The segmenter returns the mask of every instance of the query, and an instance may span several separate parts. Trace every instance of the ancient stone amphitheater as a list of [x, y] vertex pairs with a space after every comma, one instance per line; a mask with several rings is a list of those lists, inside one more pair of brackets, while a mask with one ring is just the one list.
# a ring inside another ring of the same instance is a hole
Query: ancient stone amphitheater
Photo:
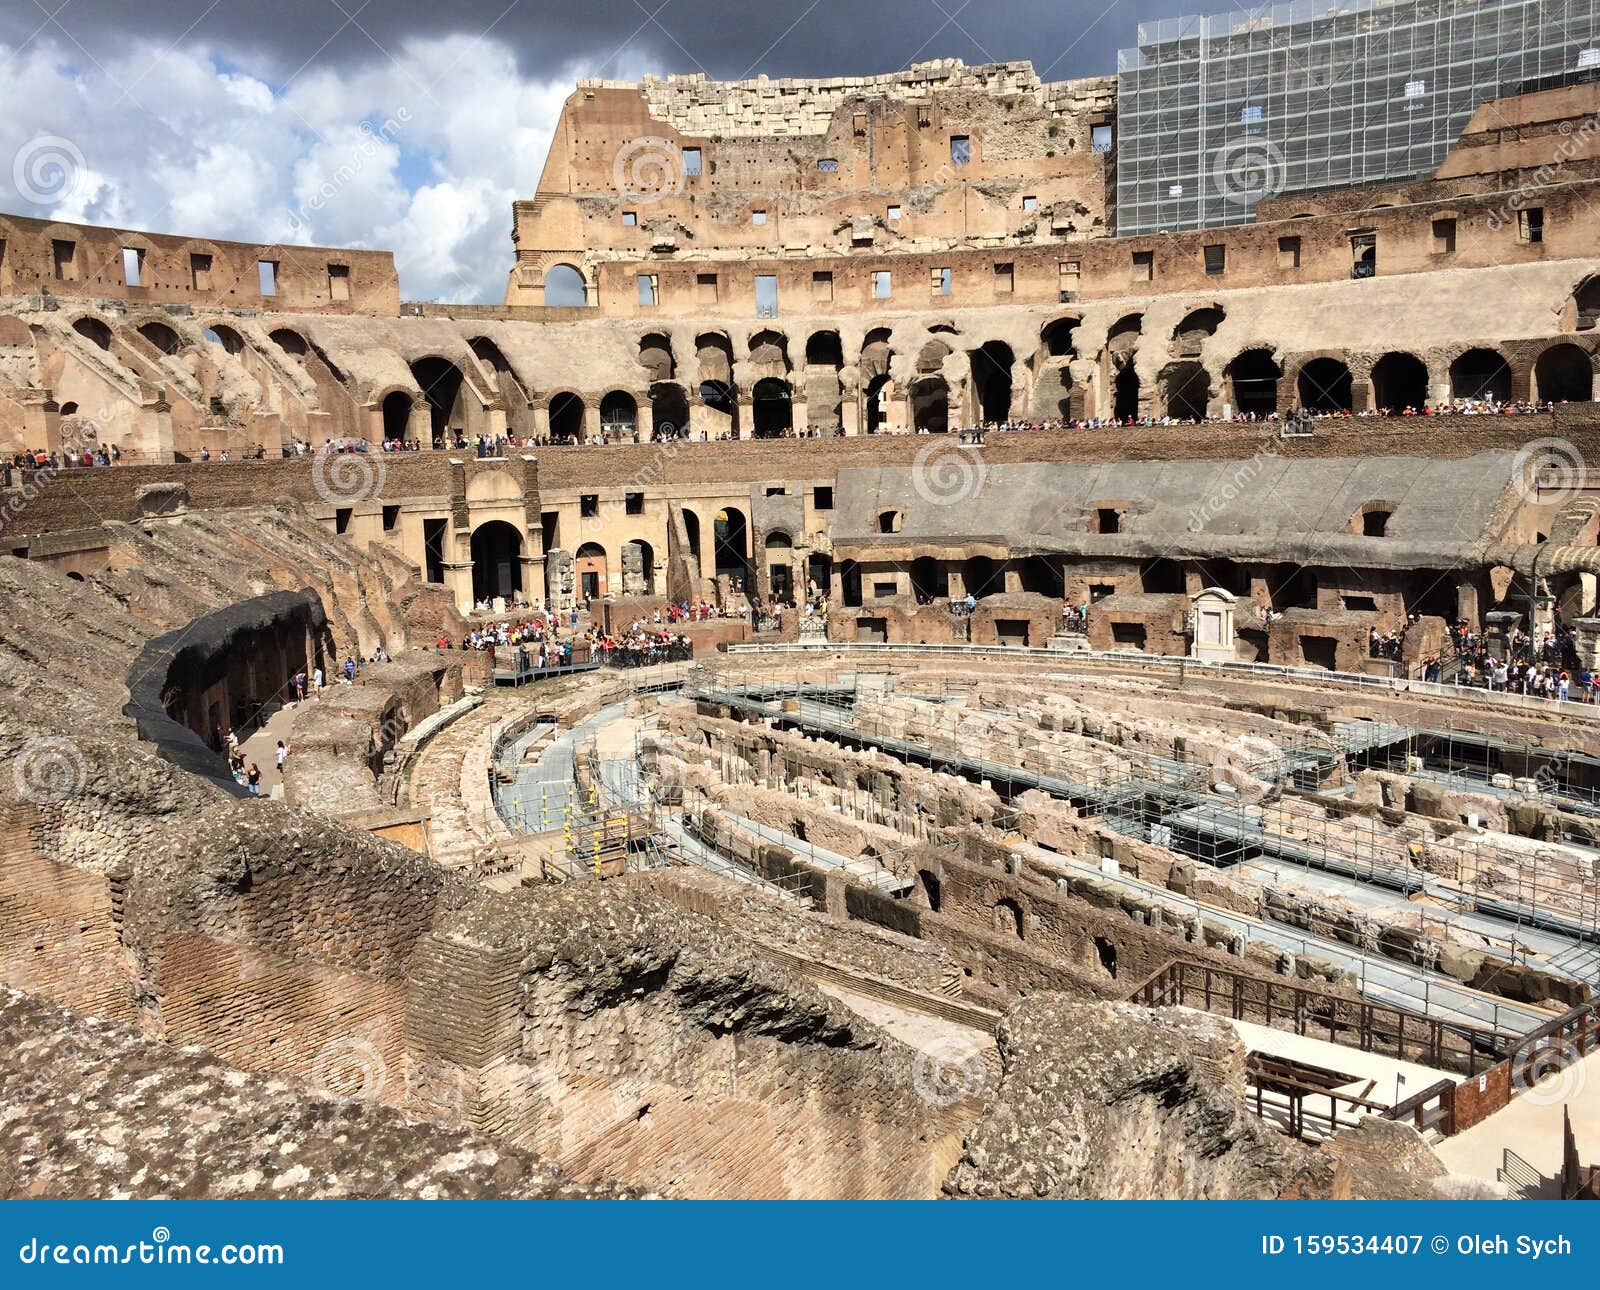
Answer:
[[[497, 688], [483, 653], [435, 648], [462, 623], [412, 569], [329, 535], [289, 501], [106, 526], [107, 566], [83, 579], [36, 561], [0, 561], [4, 850], [0, 873], [3, 1190], [12, 1195], [1322, 1196], [1471, 1194], [1495, 1184], [1450, 1170], [1435, 1153], [1519, 1097], [1542, 1098], [1549, 1050], [1584, 1042], [1594, 958], [1593, 815], [1581, 772], [1600, 751], [1595, 725], [1472, 693], [1438, 694], [1127, 656], [1015, 650], [955, 656], [778, 643], [643, 670], [593, 669]], [[273, 801], [245, 797], [182, 717], [194, 695], [278, 685], [305, 660], [370, 656], [381, 643], [391, 659], [307, 702], [272, 707], [293, 751]], [[1512, 778], [1472, 778], [1487, 758]]]
[[[403, 302], [386, 253], [251, 246], [4, 217], [0, 273], [0, 420], [9, 452], [0, 515], [0, 1196], [1403, 1197], [1592, 1193], [1600, 930], [1600, 714], [1594, 705], [1468, 685], [1474, 653], [1550, 643], [1573, 674], [1600, 669], [1600, 415], [1596, 415], [1595, 82], [1531, 88], [1480, 110], [1431, 177], [1262, 201], [1249, 224], [1117, 238], [1100, 135], [1116, 118], [1110, 80], [1043, 85], [1028, 67], [939, 64], [852, 82], [582, 84], [535, 200], [516, 204], [516, 255], [504, 307]], [[686, 167], [666, 193], [612, 183], [641, 138]], [[570, 659], [510, 639], [532, 620], [576, 646]], [[256, 797], [229, 771], [229, 734], [264, 774]], [[667, 662], [641, 655], [639, 627], [676, 636]], [[1554, 140], [1575, 140], [1553, 178], [1538, 171]]]

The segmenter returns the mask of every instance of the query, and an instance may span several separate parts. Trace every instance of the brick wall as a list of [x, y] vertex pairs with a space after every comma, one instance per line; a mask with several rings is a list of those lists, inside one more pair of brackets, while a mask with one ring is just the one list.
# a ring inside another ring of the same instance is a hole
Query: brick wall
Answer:
[[[455, 472], [446, 453], [379, 455], [384, 480], [374, 502], [453, 496], [479, 471], [506, 470], [535, 493], [637, 487], [642, 478], [655, 487], [718, 484], [748, 485], [773, 480], [832, 482], [839, 469], [910, 464], [930, 443], [926, 437], [909, 435], [761, 441], [551, 447], [539, 450], [536, 465], [517, 456], [495, 461], [468, 460]], [[106, 520], [130, 522], [138, 518], [133, 492], [144, 484], [173, 481], [187, 485], [193, 509], [229, 508], [287, 498], [325, 507], [308, 460], [119, 467], [60, 474], [6, 522], [6, 533], [24, 535], [90, 528]], [[1407, 455], [1453, 458], [1491, 449], [1515, 451], [1531, 440], [1551, 436], [1567, 438], [1589, 460], [1600, 464], [1600, 404], [1573, 404], [1547, 414], [1514, 417], [1352, 418], [1318, 422], [1311, 438], [1274, 441], [1286, 459]], [[1250, 457], [1261, 443], [1260, 427], [1242, 424], [1045, 431], [994, 436], [977, 453], [986, 463], [1076, 461], [1226, 459]]]

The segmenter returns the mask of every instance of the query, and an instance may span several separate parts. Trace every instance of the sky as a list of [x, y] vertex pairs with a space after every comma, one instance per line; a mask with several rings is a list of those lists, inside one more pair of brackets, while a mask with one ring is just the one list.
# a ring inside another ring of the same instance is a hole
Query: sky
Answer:
[[707, 0], [9, 0], [0, 12], [0, 210], [16, 214], [221, 239], [391, 249], [405, 299], [498, 302], [511, 261], [511, 202], [533, 194], [562, 104], [578, 78], [703, 72], [718, 79], [882, 74], [935, 58], [958, 57], [968, 63], [1028, 59], [1046, 80], [1111, 73], [1141, 21], [1226, 7], [1167, 0]]

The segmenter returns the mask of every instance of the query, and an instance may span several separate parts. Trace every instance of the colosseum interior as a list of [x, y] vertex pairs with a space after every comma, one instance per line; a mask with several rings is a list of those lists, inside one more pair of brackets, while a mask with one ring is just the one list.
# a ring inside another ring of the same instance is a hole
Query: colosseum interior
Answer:
[[[503, 305], [406, 302], [387, 252], [239, 243], [0, 216], [0, 736], [0, 1194], [37, 1196], [1053, 1198], [1536, 1197], [1595, 1190], [1600, 1143], [1594, 988], [1600, 974], [1600, 718], [1580, 680], [1600, 671], [1600, 422], [1593, 396], [1600, 345], [1599, 82], [1540, 87], [1483, 105], [1427, 176], [1265, 197], [1248, 222], [1145, 235], [1117, 233], [1114, 77], [1047, 83], [1028, 65], [939, 62], [880, 77], [728, 84], [692, 77], [578, 84], [534, 195], [517, 203]], [[1476, 650], [1545, 652], [1561, 693], [1473, 684]]]

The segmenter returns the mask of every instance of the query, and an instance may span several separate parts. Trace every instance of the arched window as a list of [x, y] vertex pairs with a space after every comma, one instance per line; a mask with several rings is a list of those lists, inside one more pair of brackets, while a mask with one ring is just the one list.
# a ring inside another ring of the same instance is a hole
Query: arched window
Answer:
[[545, 305], [559, 307], [582, 307], [588, 304], [585, 278], [581, 271], [572, 265], [562, 263], [553, 266], [545, 271]]

